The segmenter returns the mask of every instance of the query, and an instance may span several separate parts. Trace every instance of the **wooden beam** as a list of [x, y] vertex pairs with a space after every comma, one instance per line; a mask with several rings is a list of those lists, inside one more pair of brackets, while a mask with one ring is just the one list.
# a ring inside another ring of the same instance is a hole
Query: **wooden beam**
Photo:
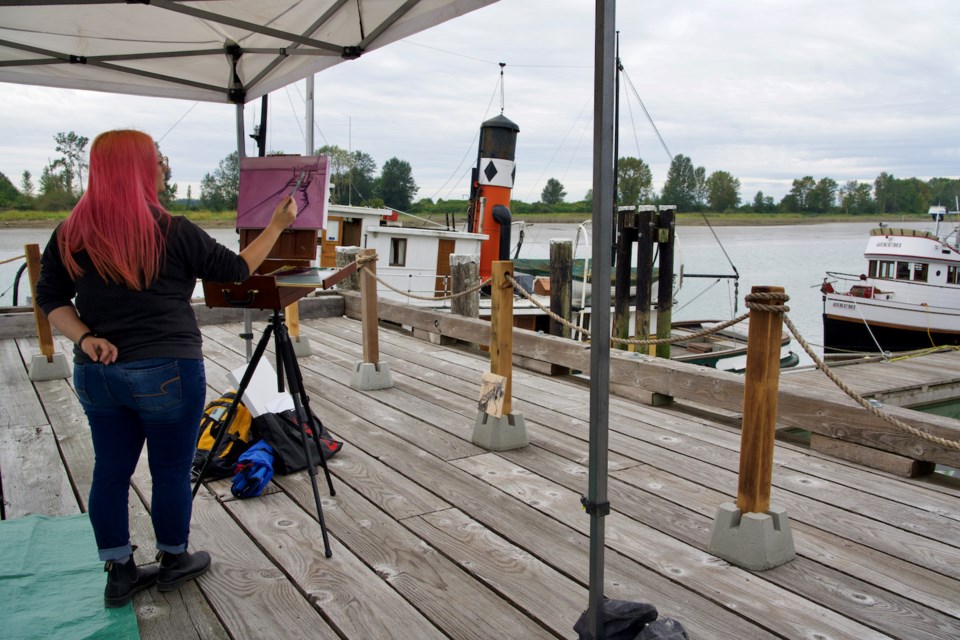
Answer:
[[54, 358], [54, 347], [51, 327], [47, 316], [39, 307], [36, 302], [36, 287], [40, 273], [40, 253], [38, 244], [26, 244], [24, 248], [28, 269], [37, 335], [41, 354], [47, 358], [47, 362], [52, 363]]
[[[778, 414], [780, 426], [790, 426], [931, 462], [960, 467], [960, 452], [920, 440], [899, 430], [866, 411], [851, 399], [835, 400], [826, 399], [814, 389], [784, 379], [779, 383]], [[710, 368], [613, 350], [610, 355], [610, 377], [619, 384], [736, 412], [743, 411], [744, 377]], [[489, 323], [443, 312], [433, 311], [380, 299], [378, 310], [382, 320], [441, 333], [467, 342], [484, 343], [489, 339]], [[512, 347], [515, 354], [579, 370], [589, 375], [589, 344], [515, 328]], [[884, 412], [931, 434], [953, 440], [960, 440], [960, 429], [956, 420], [885, 405]], [[354, 293], [344, 291], [345, 312], [348, 317], [360, 319], [360, 298]]]

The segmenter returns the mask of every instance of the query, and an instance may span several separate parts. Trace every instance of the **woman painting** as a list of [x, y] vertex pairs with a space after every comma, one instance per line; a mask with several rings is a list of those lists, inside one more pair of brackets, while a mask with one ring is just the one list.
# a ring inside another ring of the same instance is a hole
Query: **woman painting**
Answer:
[[[55, 328], [74, 343], [74, 385], [90, 426], [95, 459], [88, 509], [101, 560], [106, 563], [105, 607], [122, 607], [136, 594], [156, 583], [160, 591], [170, 591], [206, 572], [211, 563], [208, 552], [187, 552], [192, 503], [190, 473], [205, 396], [205, 377], [201, 348], [201, 336], [190, 302], [198, 278], [220, 281], [242, 281], [261, 264], [283, 230], [296, 219], [297, 206], [288, 196], [276, 208], [268, 227], [238, 255], [221, 245], [186, 218], [169, 215], [157, 199], [168, 169], [148, 134], [131, 130], [114, 130], [100, 134], [91, 145], [89, 187], [67, 219], [56, 228], [43, 254], [36, 300]], [[128, 521], [128, 487], [145, 442], [153, 485], [151, 511], [159, 564], [138, 568], [133, 560]]]

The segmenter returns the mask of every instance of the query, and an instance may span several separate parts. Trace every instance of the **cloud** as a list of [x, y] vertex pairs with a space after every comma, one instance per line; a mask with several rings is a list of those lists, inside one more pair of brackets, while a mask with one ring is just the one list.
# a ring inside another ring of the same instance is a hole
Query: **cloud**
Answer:
[[[960, 99], [960, 71], [951, 30], [960, 13], [954, 0], [921, 0], [906, 7], [901, 2], [848, 0], [620, 1], [617, 8], [621, 55], [628, 76], [673, 154], [683, 153], [710, 172], [724, 169], [740, 179], [744, 201], [760, 190], [779, 199], [789, 190], [792, 179], [807, 176], [872, 181], [882, 170], [900, 177], [958, 176], [960, 133], [956, 105]], [[422, 197], [460, 198], [467, 190], [479, 123], [500, 112], [500, 62], [505, 62], [503, 91], [504, 113], [519, 125], [516, 198], [536, 201], [547, 179], [555, 177], [564, 184], [570, 198], [580, 198], [591, 187], [594, 6], [580, 0], [502, 0], [496, 4], [324, 72], [316, 76], [316, 145], [333, 144], [369, 153], [380, 166], [393, 156], [410, 162]], [[228, 106], [0, 84], [0, 107], [5, 115], [4, 135], [0, 139], [0, 170], [15, 182], [25, 168], [36, 176], [54, 155], [53, 134], [73, 130], [89, 137], [109, 128], [133, 126], [158, 137], [173, 166], [173, 179], [198, 193], [200, 178], [236, 147], [235, 109]], [[655, 182], [662, 185], [669, 164], [666, 154], [632, 92], [622, 85], [621, 154], [641, 156], [652, 166]], [[303, 82], [270, 94], [268, 148], [293, 153], [304, 152]], [[260, 114], [259, 100], [246, 105], [246, 133]]]

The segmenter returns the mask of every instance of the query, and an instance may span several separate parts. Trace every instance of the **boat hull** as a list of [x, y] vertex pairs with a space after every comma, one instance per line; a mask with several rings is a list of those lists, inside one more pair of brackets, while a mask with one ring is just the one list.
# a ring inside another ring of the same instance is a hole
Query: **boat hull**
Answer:
[[879, 350], [891, 352], [904, 351], [960, 344], [960, 333], [931, 330], [914, 326], [893, 325], [880, 322], [873, 322], [859, 318], [845, 318], [823, 314], [824, 346], [826, 352], [875, 352]]

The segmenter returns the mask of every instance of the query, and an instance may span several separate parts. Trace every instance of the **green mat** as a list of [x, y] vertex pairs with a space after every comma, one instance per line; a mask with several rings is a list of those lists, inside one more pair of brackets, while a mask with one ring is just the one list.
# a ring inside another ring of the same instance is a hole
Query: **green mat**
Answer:
[[121, 640], [139, 639], [137, 620], [132, 605], [106, 610], [103, 605], [103, 591], [106, 579], [102, 563], [97, 560], [95, 539], [88, 517], [83, 514], [67, 517], [32, 516], [0, 522], [0, 620], [0, 636], [22, 640], [55, 638]]

